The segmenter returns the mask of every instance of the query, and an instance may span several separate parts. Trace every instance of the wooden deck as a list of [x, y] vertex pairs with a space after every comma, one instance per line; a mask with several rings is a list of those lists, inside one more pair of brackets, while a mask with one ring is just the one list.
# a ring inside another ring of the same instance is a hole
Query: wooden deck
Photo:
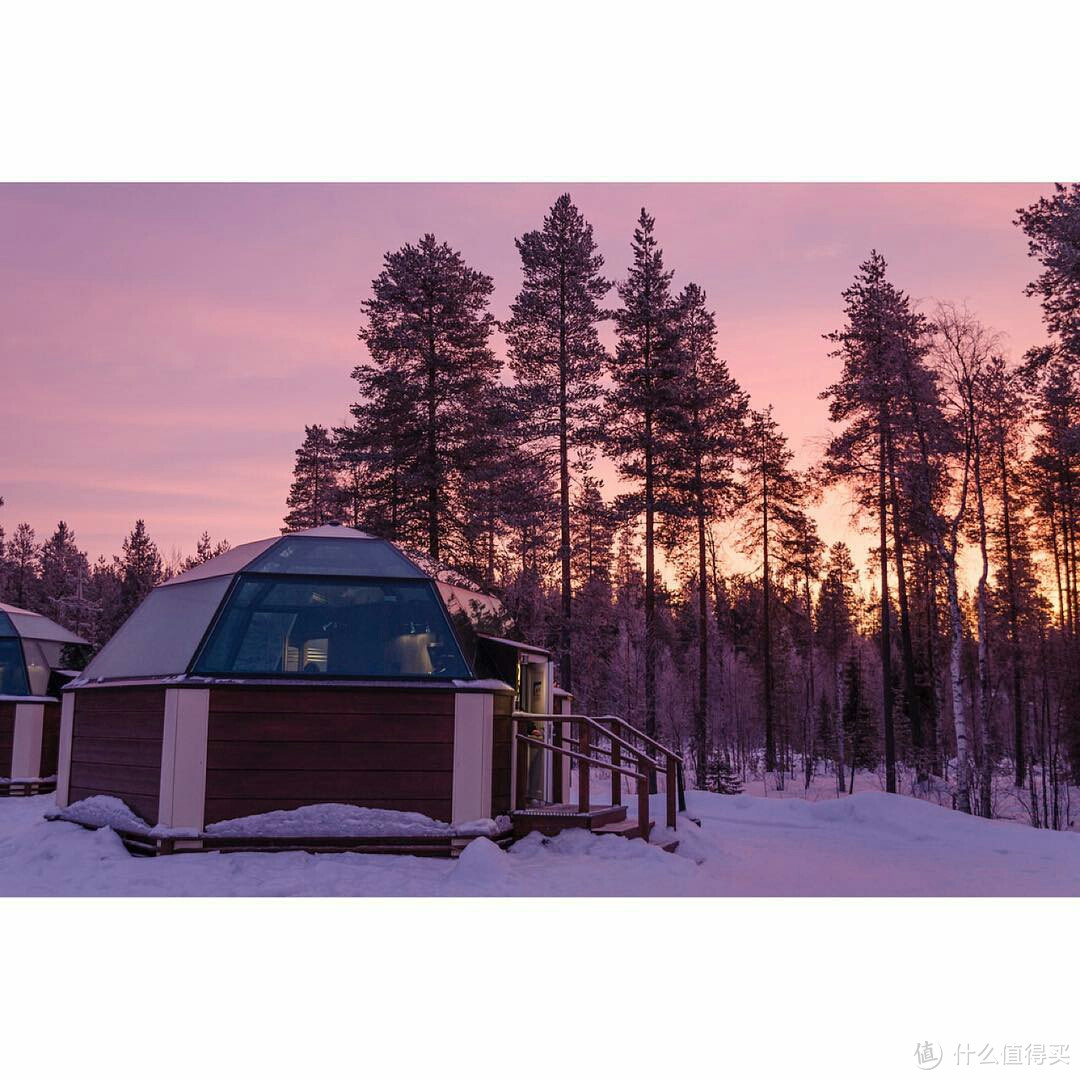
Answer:
[[50, 779], [27, 781], [7, 781], [0, 783], [0, 797], [12, 797], [31, 796], [56, 792], [56, 777]]
[[[278, 853], [283, 852], [305, 852], [311, 854], [390, 854], [429, 857], [456, 857], [470, 841], [483, 835], [505, 850], [515, 839], [512, 829], [492, 834], [483, 833], [394, 836], [220, 836], [204, 833], [192, 837], [156, 836], [151, 833], [115, 829], [129, 854], [142, 857], [203, 852], [237, 853], [242, 852]], [[44, 815], [50, 821], [66, 821], [63, 810], [57, 810]], [[91, 830], [101, 827], [77, 822], [70, 822]]]

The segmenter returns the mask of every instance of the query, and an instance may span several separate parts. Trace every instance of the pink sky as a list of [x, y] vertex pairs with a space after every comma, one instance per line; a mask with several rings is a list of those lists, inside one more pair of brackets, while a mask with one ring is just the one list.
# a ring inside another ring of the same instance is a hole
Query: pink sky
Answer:
[[[565, 184], [59, 185], [0, 185], [0, 496], [0, 522], [8, 532], [25, 519], [44, 537], [64, 517], [91, 556], [114, 553], [138, 516], [164, 550], [191, 551], [203, 528], [236, 544], [278, 532], [295, 451], [306, 423], [343, 423], [354, 389], [348, 373], [364, 354], [356, 338], [363, 300], [386, 252], [431, 230], [495, 279], [494, 313], [504, 317], [521, 278], [513, 238], [536, 226]], [[1022, 295], [1035, 271], [1013, 213], [1050, 189], [1050, 185], [576, 184], [568, 188], [593, 227], [612, 279], [624, 275], [634, 221], [642, 204], [651, 211], [677, 289], [692, 279], [704, 287], [717, 314], [720, 350], [757, 408], [770, 402], [802, 465], [810, 462], [827, 432], [826, 411], [816, 394], [837, 375], [821, 335], [841, 324], [841, 292], [873, 246], [886, 254], [893, 281], [919, 299], [961, 299], [1005, 335], [1014, 356], [1043, 339], [1038, 304]], [[837, 503], [821, 515], [825, 539], [841, 536], [847, 515]]]

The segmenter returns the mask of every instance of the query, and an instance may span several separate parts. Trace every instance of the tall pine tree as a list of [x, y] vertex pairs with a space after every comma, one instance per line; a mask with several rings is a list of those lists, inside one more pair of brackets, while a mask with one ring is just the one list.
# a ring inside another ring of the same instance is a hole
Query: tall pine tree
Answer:
[[[379, 389], [393, 388], [395, 415], [407, 424], [408, 456], [396, 456], [391, 464], [401, 466], [405, 487], [418, 492], [426, 553], [439, 561], [447, 537], [453, 539], [460, 516], [462, 488], [471, 482], [471, 472], [479, 466], [477, 428], [487, 416], [484, 405], [496, 386], [499, 364], [489, 344], [495, 321], [487, 307], [493, 288], [492, 278], [468, 266], [460, 254], [430, 234], [385, 256], [383, 269], [372, 283], [372, 296], [362, 303], [367, 322], [358, 333], [370, 352], [370, 363], [359, 365], [353, 373], [362, 389], [378, 371], [382, 376]], [[362, 404], [353, 412], [359, 424], [368, 423], [369, 408], [390, 404], [384, 392], [366, 407]]]
[[747, 431], [742, 481], [745, 519], [742, 537], [744, 550], [761, 558], [762, 603], [761, 640], [762, 672], [762, 696], [765, 744], [765, 768], [769, 773], [777, 770], [773, 589], [774, 563], [779, 560], [780, 536], [798, 528], [801, 515], [799, 479], [791, 467], [793, 455], [769, 408], [751, 412]]
[[668, 468], [663, 479], [668, 488], [662, 540], [669, 551], [689, 550], [695, 568], [697, 604], [697, 692], [694, 705], [693, 739], [695, 774], [702, 777], [708, 757], [709, 668], [710, 644], [708, 534], [715, 521], [731, 510], [736, 489], [735, 462], [742, 443], [747, 399], [728, 370], [726, 362], [717, 356], [715, 317], [707, 304], [704, 290], [690, 282], [678, 297], [676, 323], [678, 370], [676, 394], [667, 441]]
[[[889, 577], [890, 521], [900, 597], [906, 698], [915, 752], [922, 750], [920, 698], [916, 691], [903, 552], [903, 531], [899, 503], [904, 450], [908, 442], [927, 436], [927, 414], [933, 410], [936, 390], [923, 364], [925, 321], [911, 309], [909, 298], [887, 280], [885, 259], [875, 251], [861, 264], [852, 285], [843, 292], [846, 325], [825, 337], [837, 347], [832, 355], [844, 363], [840, 379], [820, 395], [829, 401], [829, 420], [845, 426], [828, 443], [825, 459], [826, 479], [847, 483], [865, 510], [877, 514], [880, 576], [879, 587], [884, 736], [887, 791], [896, 792], [896, 758]], [[929, 528], [930, 471], [919, 467], [912, 472], [919, 494], [911, 496], [924, 528]], [[926, 460], [926, 450], [915, 456]]]
[[663, 255], [654, 235], [655, 220], [642, 208], [632, 239], [633, 260], [625, 280], [617, 286], [622, 305], [615, 313], [618, 345], [608, 364], [612, 385], [609, 396], [605, 428], [606, 449], [618, 464], [620, 475], [633, 486], [628, 502], [633, 510], [644, 517], [644, 721], [646, 734], [656, 737], [657, 635], [656, 531], [662, 487], [659, 476], [664, 466], [663, 447], [677, 390], [678, 361], [676, 308], [671, 295], [671, 272], [664, 269]]
[[599, 307], [612, 285], [600, 275], [604, 260], [596, 248], [591, 227], [566, 193], [557, 199], [538, 230], [529, 232], [515, 242], [522, 262], [523, 285], [511, 307], [512, 316], [505, 325], [511, 368], [516, 378], [516, 393], [522, 415], [522, 436], [557, 470], [560, 547], [561, 608], [559, 662], [562, 687], [572, 690], [571, 459], [578, 449], [591, 447], [596, 440], [602, 364], [605, 353], [598, 336], [597, 325], [607, 314]]

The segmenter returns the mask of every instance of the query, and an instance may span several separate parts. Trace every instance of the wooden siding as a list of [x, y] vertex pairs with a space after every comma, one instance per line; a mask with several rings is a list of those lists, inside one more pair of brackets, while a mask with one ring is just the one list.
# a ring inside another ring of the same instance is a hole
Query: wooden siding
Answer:
[[264, 688], [224, 687], [211, 689], [208, 723], [206, 799], [206, 825], [237, 817], [328, 802], [423, 813], [439, 820], [450, 820], [452, 804], [454, 693], [448, 690], [323, 687]]
[[165, 701], [165, 688], [119, 687], [76, 691], [73, 721], [72, 748], [69, 800], [73, 802], [95, 795], [110, 795], [120, 798], [137, 814], [152, 825], [157, 824]]
[[45, 705], [44, 710], [42, 736], [42, 743], [38, 776], [43, 777], [52, 777], [56, 775], [58, 770], [61, 711], [60, 703]]
[[514, 693], [495, 693], [493, 705], [492, 773], [491, 793], [492, 797], [491, 817], [509, 813], [511, 809], [512, 743], [512, 722], [510, 718], [514, 703]]
[[10, 777], [11, 772], [16, 702], [0, 702], [0, 776]]

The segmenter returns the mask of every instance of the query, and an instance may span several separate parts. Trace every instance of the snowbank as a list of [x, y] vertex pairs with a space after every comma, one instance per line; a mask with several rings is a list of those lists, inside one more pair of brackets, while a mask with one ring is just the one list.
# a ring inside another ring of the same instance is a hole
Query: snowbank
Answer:
[[463, 837], [494, 836], [510, 830], [510, 817], [488, 818], [453, 825], [416, 813], [358, 807], [345, 804], [319, 804], [288, 811], [276, 811], [227, 820], [210, 825], [202, 835], [196, 830], [152, 827], [118, 798], [110, 796], [94, 796], [76, 802], [61, 810], [55, 808], [46, 813], [48, 818], [96, 828], [107, 828], [153, 837], [302, 837]]
[[[115, 833], [105, 827], [94, 833], [62, 821], [46, 822], [43, 815], [54, 808], [50, 796], [0, 800], [0, 893], [7, 895], [188, 895], [558, 896], [1080, 896], [1080, 835], [1042, 831], [1017, 823], [976, 819], [917, 799], [872, 792], [816, 802], [745, 795], [731, 797], [688, 791], [688, 811], [703, 822], [700, 829], [683, 818], [675, 835], [681, 845], [674, 856], [642, 841], [573, 830], [546, 841], [535, 832], [504, 852], [486, 838], [473, 839], [458, 860], [382, 855], [280, 853], [200, 853], [145, 859], [128, 856]], [[84, 801], [83, 812], [100, 814], [99, 823], [129, 827], [134, 816], [101, 799]], [[663, 821], [663, 795], [651, 807], [656, 820]], [[653, 839], [668, 838], [663, 829]]]
[[63, 809], [54, 809], [48, 817], [94, 828], [109, 828], [148, 836], [152, 828], [146, 821], [137, 815], [121, 799], [111, 796], [98, 795], [78, 801]]
[[205, 835], [215, 837], [256, 837], [261, 836], [284, 837], [353, 837], [408, 836], [423, 837], [493, 835], [510, 827], [509, 818], [483, 819], [456, 826], [416, 813], [357, 807], [344, 804], [320, 804], [287, 811], [276, 811], [218, 822], [207, 827]]

